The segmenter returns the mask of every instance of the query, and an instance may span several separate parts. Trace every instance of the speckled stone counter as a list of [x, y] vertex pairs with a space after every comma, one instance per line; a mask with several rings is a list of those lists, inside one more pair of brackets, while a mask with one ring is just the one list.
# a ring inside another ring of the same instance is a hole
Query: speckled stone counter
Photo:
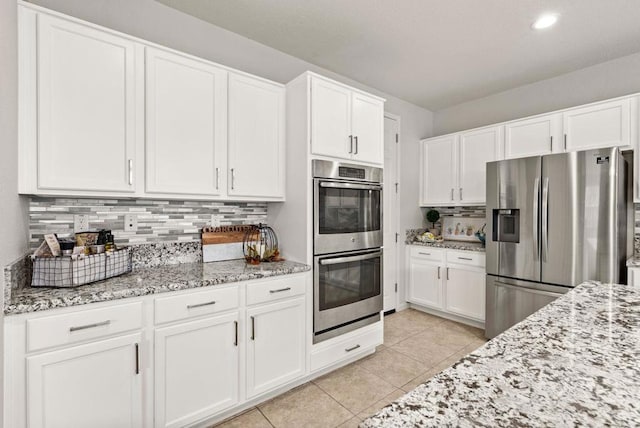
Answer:
[[503, 426], [549, 427], [570, 426], [639, 426], [640, 420], [640, 290], [621, 285], [584, 283], [462, 359], [452, 367], [410, 392], [362, 423], [360, 427]]
[[413, 245], [440, 248], [466, 251], [485, 252], [485, 247], [480, 243], [457, 241], [450, 241], [446, 240], [441, 242], [429, 242], [411, 241], [406, 244]]
[[640, 257], [634, 256], [627, 260], [626, 265], [628, 267], [640, 267]]
[[72, 288], [58, 288], [26, 287], [12, 291], [9, 301], [5, 301], [4, 312], [7, 315], [31, 312], [146, 295], [222, 284], [241, 281], [302, 272], [310, 270], [310, 266], [303, 264], [289, 261], [270, 263], [264, 263], [254, 266], [246, 264], [244, 260], [207, 263], [190, 263], [143, 268], [128, 274], [95, 283]]

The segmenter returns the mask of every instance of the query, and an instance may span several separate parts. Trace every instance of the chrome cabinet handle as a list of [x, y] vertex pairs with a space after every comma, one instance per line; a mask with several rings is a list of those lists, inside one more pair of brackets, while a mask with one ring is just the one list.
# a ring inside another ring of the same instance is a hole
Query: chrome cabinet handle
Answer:
[[252, 315], [250, 318], [251, 320], [251, 340], [255, 340], [255, 319]]
[[539, 259], [539, 252], [538, 229], [538, 220], [539, 194], [539, 178], [536, 178], [534, 182], [533, 201], [533, 236], [534, 256], [534, 260]]
[[354, 154], [358, 155], [358, 137], [356, 136], [354, 137], [355, 143], [355, 150]]
[[238, 347], [238, 321], [234, 321], [235, 337], [234, 342], [234, 346]]
[[235, 169], [233, 168], [231, 168], [231, 190], [234, 190], [235, 178]]
[[545, 177], [543, 182], [542, 199], [542, 257], [544, 262], [546, 262], [548, 258], [548, 200], [549, 182], [549, 178]]
[[553, 136], [550, 136], [550, 152], [553, 152]]
[[446, 270], [446, 280], [449, 280], [449, 267], [447, 267]]
[[567, 148], [567, 134], [564, 134], [564, 149], [566, 152]]
[[135, 373], [136, 375], [140, 373], [140, 368], [139, 349], [139, 344], [137, 343], [135, 343]]
[[463, 200], [463, 197], [462, 188], [459, 188], [459, 196], [460, 200]]
[[440, 270], [441, 272], [441, 268], [439, 265], [437, 268], [437, 279], [441, 279], [441, 275]]
[[455, 189], [451, 188], [451, 201], [455, 200], [454, 199], [454, 190]]
[[69, 331], [72, 332], [103, 326], [107, 326], [111, 323], [110, 319], [105, 321], [99, 322], [85, 325], [77, 326], [73, 326], [69, 328]]
[[277, 293], [291, 290], [291, 287], [287, 287], [285, 288], [273, 290], [270, 290], [270, 293]]
[[472, 261], [473, 259], [474, 258], [462, 257], [458, 257], [458, 259], [463, 260]]
[[350, 348], [346, 348], [345, 350], [346, 352], [350, 352], [355, 350], [361, 347], [359, 344], [356, 345]]
[[431, 254], [432, 253], [428, 253], [420, 252], [417, 254], [430, 256]]
[[134, 160], [130, 159], [128, 161], [128, 181], [129, 185], [133, 185], [133, 161]]
[[194, 304], [187, 305], [187, 309], [197, 308], [200, 307], [212, 305], [216, 304], [216, 301], [209, 301], [209, 302]]
[[353, 136], [351, 135], [349, 135], [350, 144], [350, 148], [349, 153], [352, 154], [353, 152]]
[[215, 177], [216, 185], [216, 190], [220, 189], [219, 188], [219, 169], [217, 166], [215, 169], [216, 179]]

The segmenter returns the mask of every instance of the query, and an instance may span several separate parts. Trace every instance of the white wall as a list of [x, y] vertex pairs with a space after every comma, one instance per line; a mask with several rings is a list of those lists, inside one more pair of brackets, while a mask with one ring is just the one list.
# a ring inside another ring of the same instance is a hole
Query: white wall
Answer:
[[[17, 60], [16, 5], [14, 1], [5, 0], [0, 2], [0, 238], [0, 269], [24, 254], [27, 250], [27, 217], [26, 200], [17, 196]], [[3, 329], [0, 327], [0, 349], [3, 349]], [[2, 424], [2, 408], [4, 400], [0, 399], [0, 427]], [[0, 273], [0, 286], [4, 288], [4, 276]], [[4, 293], [0, 293], [0, 308], [4, 305], [3, 299]], [[0, 367], [3, 366], [2, 354], [0, 351]], [[0, 369], [0, 383], [3, 375]], [[4, 317], [0, 311], [0, 321]]]
[[286, 83], [305, 71], [310, 70], [387, 98], [385, 110], [401, 117], [401, 154], [400, 189], [401, 193], [400, 232], [403, 237], [405, 229], [422, 225], [422, 217], [418, 205], [419, 155], [418, 140], [432, 135], [432, 113], [424, 109], [297, 58], [271, 48], [151, 0], [31, 0], [36, 4], [101, 25], [241, 70], [279, 82]]
[[434, 136], [443, 134], [546, 112], [633, 93], [640, 92], [640, 53], [630, 55], [555, 77], [440, 110], [434, 113]]

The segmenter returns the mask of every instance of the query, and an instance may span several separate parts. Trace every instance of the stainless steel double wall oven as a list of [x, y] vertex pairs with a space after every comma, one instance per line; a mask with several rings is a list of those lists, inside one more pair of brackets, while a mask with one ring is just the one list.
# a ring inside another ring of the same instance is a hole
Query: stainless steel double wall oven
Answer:
[[382, 307], [382, 176], [382, 169], [320, 160], [313, 160], [314, 241], [314, 343], [331, 338], [379, 320]]

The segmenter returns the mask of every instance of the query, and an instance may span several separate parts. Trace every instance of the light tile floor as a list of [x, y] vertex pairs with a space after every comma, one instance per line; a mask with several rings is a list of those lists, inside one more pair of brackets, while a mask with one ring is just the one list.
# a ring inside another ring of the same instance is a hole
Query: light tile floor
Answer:
[[385, 317], [384, 324], [384, 344], [377, 348], [376, 353], [305, 384], [255, 407], [217, 426], [219, 428], [256, 428], [317, 427], [321, 428], [338, 427], [357, 427], [362, 420], [376, 413], [382, 408], [451, 365], [486, 342], [482, 330], [414, 310], [408, 309]]

